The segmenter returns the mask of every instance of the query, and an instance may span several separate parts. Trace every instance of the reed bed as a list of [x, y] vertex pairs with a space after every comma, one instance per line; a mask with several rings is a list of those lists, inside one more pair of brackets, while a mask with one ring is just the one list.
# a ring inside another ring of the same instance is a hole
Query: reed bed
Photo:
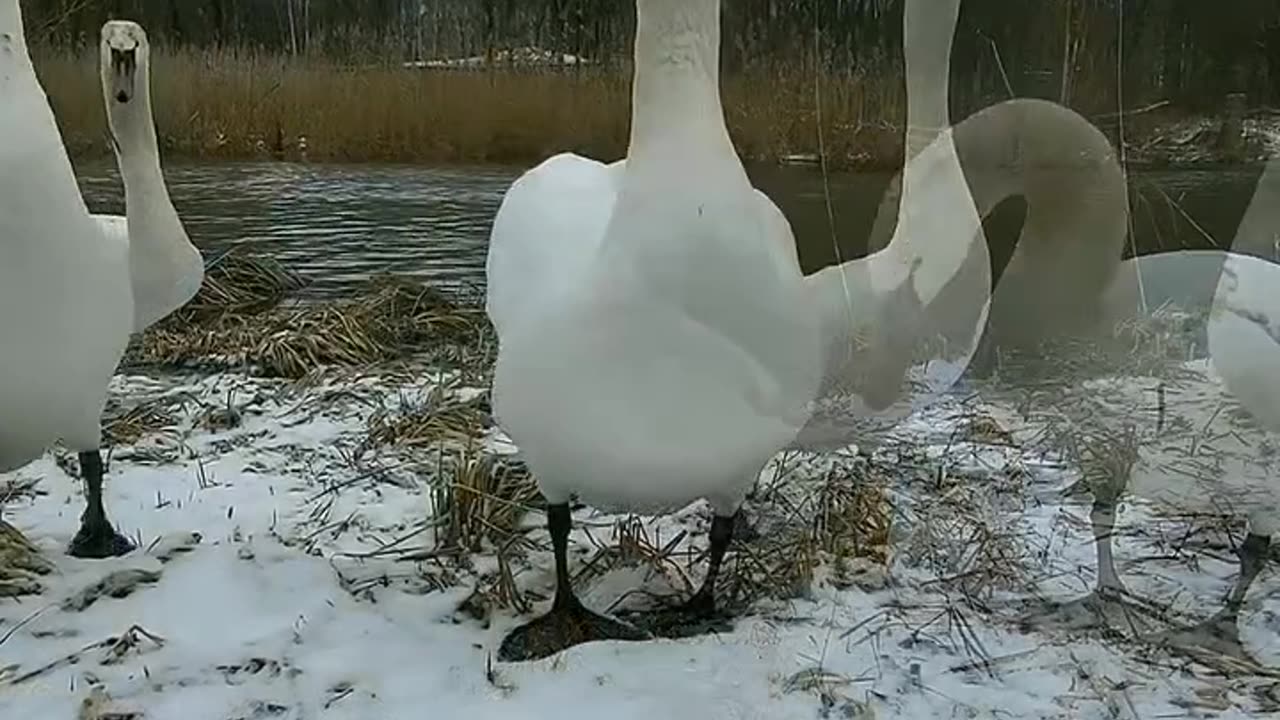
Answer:
[[[533, 162], [565, 149], [603, 158], [620, 157], [625, 151], [629, 128], [630, 68], [581, 68], [570, 71], [460, 71], [409, 69], [394, 65], [345, 66], [322, 58], [294, 57], [237, 49], [154, 49], [152, 79], [154, 112], [163, 150], [172, 156], [227, 159], [270, 157], [319, 161], [476, 162]], [[811, 69], [797, 68], [747, 70], [724, 78], [726, 117], [739, 151], [749, 160], [770, 161], [819, 151], [819, 129], [826, 156], [833, 165], [893, 165], [900, 162], [904, 91], [899, 71], [863, 68], [840, 75], [815, 75]], [[37, 50], [36, 67], [47, 89], [68, 147], [76, 157], [109, 154], [95, 54]]]
[[456, 346], [484, 348], [493, 346], [487, 339], [492, 332], [482, 307], [455, 302], [440, 291], [408, 279], [390, 275], [375, 277], [351, 297], [329, 302], [297, 302], [288, 298], [304, 281], [269, 258], [248, 253], [232, 253], [210, 263], [201, 289], [187, 306], [153, 326], [131, 344], [126, 359], [128, 366], [187, 366], [249, 369], [264, 376], [298, 379], [327, 366], [363, 367], [454, 347], [453, 356], [462, 355], [481, 363], [488, 355], [482, 352], [456, 352]]

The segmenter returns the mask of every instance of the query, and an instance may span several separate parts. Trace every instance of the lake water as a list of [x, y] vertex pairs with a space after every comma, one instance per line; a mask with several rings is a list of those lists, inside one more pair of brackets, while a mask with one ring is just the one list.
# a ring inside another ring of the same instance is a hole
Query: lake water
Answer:
[[[193, 240], [209, 257], [239, 244], [268, 253], [313, 281], [308, 293], [323, 296], [339, 295], [371, 274], [383, 271], [410, 274], [448, 287], [483, 286], [485, 256], [490, 225], [505, 190], [524, 168], [337, 165], [256, 162], [248, 163], [167, 163], [165, 170], [171, 196]], [[1141, 172], [1130, 174], [1131, 207], [1139, 253], [1144, 254], [1162, 248], [1211, 247], [1209, 237], [1227, 246], [1251, 197], [1260, 170], [1247, 169]], [[794, 228], [802, 264], [810, 272], [834, 260], [832, 217], [843, 257], [865, 255], [866, 239], [891, 176], [886, 173], [838, 173], [827, 178], [811, 167], [768, 167], [751, 168], [752, 180], [780, 206]], [[76, 167], [88, 202], [94, 212], [123, 212], [123, 194], [114, 162], [94, 162]], [[997, 247], [1011, 247], [1022, 219], [1022, 202], [1013, 198], [1000, 206], [986, 221], [989, 240]], [[1176, 286], [1147, 289], [1156, 296], [1178, 291]]]

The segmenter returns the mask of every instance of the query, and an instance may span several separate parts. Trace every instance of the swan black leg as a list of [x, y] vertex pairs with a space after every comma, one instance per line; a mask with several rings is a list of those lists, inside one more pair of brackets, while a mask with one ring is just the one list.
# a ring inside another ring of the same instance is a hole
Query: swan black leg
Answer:
[[503, 641], [497, 654], [500, 661], [523, 661], [540, 659], [581, 643], [602, 640], [640, 640], [649, 639], [646, 634], [631, 626], [595, 613], [585, 608], [573, 592], [568, 569], [567, 551], [571, 520], [570, 509], [568, 503], [547, 506], [548, 529], [551, 536], [555, 560], [556, 588], [552, 608], [543, 616], [512, 631]]
[[731, 624], [718, 607], [715, 598], [715, 588], [727, 550], [731, 542], [737, 514], [725, 516], [716, 515], [712, 522], [709, 535], [710, 547], [708, 569], [702, 585], [690, 599], [678, 606], [645, 613], [636, 613], [634, 621], [638, 625], [658, 637], [677, 638], [731, 630]]
[[680, 608], [688, 615], [703, 618], [713, 616], [716, 612], [714, 589], [728, 548], [732, 540], [735, 516], [716, 516], [713, 520], [709, 535], [710, 546], [708, 570], [702, 585], [692, 598]]
[[69, 545], [68, 553], [73, 557], [99, 559], [124, 555], [135, 549], [135, 544], [116, 531], [107, 517], [102, 495], [103, 467], [99, 450], [79, 453], [81, 474], [86, 486], [86, 508], [82, 515], [80, 529]]
[[1270, 537], [1250, 533], [1240, 548], [1240, 575], [1222, 610], [1207, 620], [1195, 626], [1157, 635], [1152, 639], [1158, 643], [1170, 646], [1204, 648], [1220, 654], [1244, 660], [1252, 660], [1239, 638], [1238, 616], [1249, 588], [1265, 566], [1270, 548]]

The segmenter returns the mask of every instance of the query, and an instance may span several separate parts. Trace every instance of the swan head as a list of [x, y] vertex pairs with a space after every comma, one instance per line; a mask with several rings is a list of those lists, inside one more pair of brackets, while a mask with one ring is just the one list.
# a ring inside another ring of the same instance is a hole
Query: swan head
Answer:
[[110, 109], [129, 105], [146, 92], [147, 73], [149, 58], [149, 43], [145, 32], [141, 26], [131, 21], [108, 21], [101, 29], [101, 69], [104, 95]]

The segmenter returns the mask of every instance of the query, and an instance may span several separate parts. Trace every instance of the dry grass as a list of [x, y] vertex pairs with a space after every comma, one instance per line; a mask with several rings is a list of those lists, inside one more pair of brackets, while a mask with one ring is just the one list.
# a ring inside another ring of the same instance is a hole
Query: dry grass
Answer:
[[[815, 478], [802, 471], [781, 470], [758, 495], [744, 506], [717, 587], [718, 602], [731, 612], [744, 612], [764, 600], [789, 600], [808, 593], [820, 568], [829, 569], [833, 580], [842, 584], [865, 584], [867, 574], [882, 576], [887, 561], [891, 510], [884, 488], [876, 478], [865, 475], [865, 465], [832, 469]], [[594, 538], [596, 550], [574, 574], [578, 584], [620, 568], [637, 567], [687, 596], [696, 591], [707, 560], [706, 528], [711, 518], [705, 515], [679, 515], [681, 528], [665, 536], [640, 516], [628, 515], [611, 524], [609, 538]], [[696, 519], [697, 531], [689, 529], [689, 521]]]
[[421, 402], [406, 403], [395, 409], [380, 408], [370, 418], [368, 424], [368, 442], [373, 445], [418, 449], [428, 449], [447, 441], [465, 444], [480, 433], [483, 419], [483, 410], [479, 401], [483, 396], [464, 401], [440, 386], [436, 386]]
[[438, 530], [437, 547], [477, 552], [488, 546], [497, 550], [500, 561], [507, 557], [506, 550], [516, 536], [525, 513], [541, 500], [532, 478], [523, 464], [468, 447], [442, 457], [442, 470], [433, 489], [433, 507]]
[[103, 432], [104, 438], [109, 445], [129, 445], [135, 443], [143, 437], [175, 424], [176, 418], [170, 413], [166, 403], [147, 403], [125, 409], [110, 401], [104, 413]]
[[1033, 350], [1003, 349], [998, 361], [996, 378], [989, 383], [989, 389], [998, 393], [1001, 385], [1032, 393], [1043, 391], [1057, 394], [1056, 388], [1077, 385], [1088, 380], [1106, 376], [1157, 377], [1173, 381], [1186, 374], [1183, 364], [1191, 354], [1193, 338], [1187, 329], [1196, 325], [1197, 317], [1165, 308], [1158, 308], [1149, 315], [1120, 323], [1109, 336], [1059, 337], [1039, 343]]
[[[55, 569], [53, 564], [44, 558], [37, 547], [33, 544], [18, 530], [6, 522], [0, 519], [0, 598], [42, 593], [44, 587], [39, 578], [50, 573]], [[0, 634], [0, 645], [6, 639]]]
[[[412, 70], [394, 66], [347, 67], [318, 58], [297, 59], [243, 50], [156, 50], [153, 55], [154, 113], [165, 152], [200, 158], [301, 157], [300, 138], [305, 138], [306, 157], [314, 161], [532, 162], [565, 149], [611, 159], [624, 154], [629, 124], [630, 70], [586, 68], [573, 72], [460, 72]], [[900, 158], [904, 89], [897, 71], [863, 67], [853, 74], [815, 78], [809, 69], [757, 70], [724, 78], [726, 116], [740, 153], [752, 160], [774, 160], [789, 154], [818, 152], [818, 123], [814, 84], [820, 86], [822, 129], [828, 157], [834, 165], [895, 165]], [[42, 50], [35, 59], [69, 147], [76, 156], [108, 153], [95, 54], [72, 55]]]
[[[410, 280], [388, 275], [374, 278], [352, 297], [330, 302], [300, 303], [284, 302], [291, 291], [300, 287], [302, 281], [267, 258], [247, 254], [222, 257], [209, 268], [203, 287], [189, 305], [149, 329], [130, 348], [127, 360], [130, 365], [182, 366], [186, 365], [249, 368], [267, 376], [299, 379], [325, 366], [363, 367], [449, 346], [490, 347], [488, 322], [482, 307], [458, 304], [435, 289]], [[487, 353], [470, 353], [474, 362], [484, 362]]]
[[735, 554], [727, 564], [722, 588], [732, 607], [747, 608], [764, 599], [787, 600], [807, 593], [820, 569], [828, 570], [830, 579], [836, 586], [860, 585], [870, 590], [886, 577], [893, 512], [883, 477], [876, 474], [867, 462], [861, 460], [851, 465], [837, 465], [815, 478], [785, 474], [752, 502], [751, 514], [757, 518], [753, 531], [734, 545]]
[[255, 254], [234, 249], [208, 262], [203, 283], [196, 296], [177, 313], [185, 320], [207, 318], [227, 313], [252, 313], [267, 310], [281, 303], [290, 293], [305, 287], [307, 281], [282, 266], [270, 256]]

